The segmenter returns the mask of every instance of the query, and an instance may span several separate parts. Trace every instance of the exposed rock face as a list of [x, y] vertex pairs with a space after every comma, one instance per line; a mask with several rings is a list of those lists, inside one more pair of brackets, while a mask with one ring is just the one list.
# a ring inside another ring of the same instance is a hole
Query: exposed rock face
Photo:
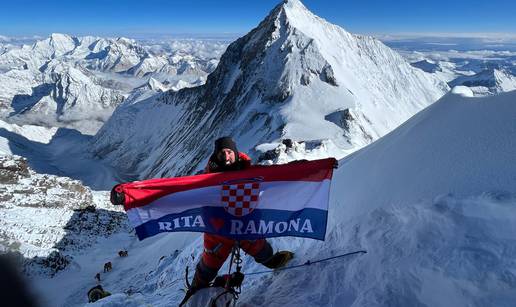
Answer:
[[335, 124], [340, 127], [345, 131], [349, 131], [350, 126], [350, 122], [354, 120], [353, 116], [351, 114], [349, 109], [344, 109], [346, 110], [339, 110], [331, 113], [325, 116], [325, 119]]
[[26, 159], [18, 156], [6, 156], [0, 155], [0, 198], [5, 201], [3, 203], [4, 208], [9, 208], [14, 206], [19, 207], [48, 208], [78, 208], [91, 204], [92, 200], [91, 191], [85, 187], [78, 181], [56, 176], [37, 174], [29, 168]]
[[[28, 167], [27, 160], [21, 157], [15, 156], [0, 155], [0, 252], [18, 255], [28, 274], [37, 274], [41, 273], [53, 275], [73, 262], [73, 253], [89, 246], [95, 242], [99, 236], [107, 236], [119, 230], [128, 228], [125, 213], [105, 210], [94, 202], [92, 191], [78, 181], [63, 177], [38, 174]], [[105, 193], [106, 203], [109, 196]]]

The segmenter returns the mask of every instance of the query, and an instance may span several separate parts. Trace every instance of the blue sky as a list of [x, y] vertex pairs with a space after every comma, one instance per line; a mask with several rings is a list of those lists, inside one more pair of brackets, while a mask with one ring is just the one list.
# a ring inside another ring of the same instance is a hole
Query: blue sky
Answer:
[[[80, 0], [54, 1], [0, 0], [0, 35], [16, 36], [27, 35], [47, 35], [53, 32], [58, 32], [76, 35], [111, 35], [142, 36], [156, 34], [218, 34], [222, 33], [243, 34], [256, 26], [280, 0], [211, 0], [167, 0], [124, 0]], [[516, 33], [516, 0], [436, 0], [418, 1], [358, 0], [350, 1], [304, 0], [303, 3], [316, 14], [353, 32], [368, 34], [444, 32], [483, 32]]]

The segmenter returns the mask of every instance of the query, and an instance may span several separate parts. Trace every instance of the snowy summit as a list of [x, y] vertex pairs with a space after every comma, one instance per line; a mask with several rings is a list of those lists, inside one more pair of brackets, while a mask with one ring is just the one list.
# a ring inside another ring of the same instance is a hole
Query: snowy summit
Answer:
[[[213, 140], [221, 134], [232, 134], [244, 151], [251, 152], [255, 157], [260, 154], [253, 149], [259, 144], [289, 138], [299, 141], [317, 141], [325, 148], [320, 155], [341, 157], [384, 135], [414, 114], [443, 95], [449, 87], [436, 78], [413, 67], [398, 54], [374, 38], [351, 34], [311, 13], [298, 1], [286, 1], [278, 6], [254, 29], [228, 47], [215, 71], [209, 75], [205, 84], [199, 87], [161, 94], [133, 103], [122, 104], [96, 136], [92, 144], [94, 153], [124, 173], [133, 174], [139, 179], [192, 173], [203, 166], [209, 154]], [[149, 126], [150, 120], [156, 125]]]

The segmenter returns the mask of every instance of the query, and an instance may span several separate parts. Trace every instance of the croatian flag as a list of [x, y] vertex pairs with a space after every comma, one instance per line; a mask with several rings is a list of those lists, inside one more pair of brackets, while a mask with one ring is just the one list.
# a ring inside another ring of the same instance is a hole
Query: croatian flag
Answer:
[[202, 232], [220, 235], [239, 240], [249, 240], [268, 237], [291, 236], [304, 237], [324, 240], [326, 231], [330, 184], [336, 159], [330, 158], [321, 160], [297, 162], [283, 165], [263, 166], [253, 166], [245, 170], [206, 174], [176, 178], [154, 179], [122, 184], [115, 187], [115, 191], [124, 195], [124, 207], [137, 235], [140, 240], [164, 232]]

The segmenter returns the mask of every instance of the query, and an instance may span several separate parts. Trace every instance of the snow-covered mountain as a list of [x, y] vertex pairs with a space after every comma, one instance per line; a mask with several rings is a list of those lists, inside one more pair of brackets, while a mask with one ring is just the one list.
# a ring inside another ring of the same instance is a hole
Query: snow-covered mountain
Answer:
[[[470, 88], [460, 85], [438, 100], [450, 88], [445, 84], [466, 65], [449, 59], [427, 61], [443, 70], [429, 73], [415, 67], [376, 39], [352, 34], [312, 14], [297, 0], [288, 0], [277, 6], [255, 29], [229, 46], [220, 60], [206, 60], [211, 64], [220, 63], [202, 86], [188, 88], [197, 82], [174, 77], [180, 71], [196, 74], [198, 54], [178, 52], [171, 55], [159, 48], [140, 47], [129, 39], [102, 41], [93, 37], [75, 38], [57, 34], [22, 49], [9, 47], [0, 56], [0, 81], [9, 86], [0, 90], [0, 102], [9, 114], [59, 115], [62, 120], [75, 120], [71, 115], [96, 116], [93, 110], [113, 108], [111, 93], [127, 96], [94, 139], [71, 129], [7, 123], [0, 118], [0, 253], [10, 252], [18, 256], [45, 306], [85, 306], [87, 290], [97, 284], [94, 275], [100, 272], [102, 286], [113, 294], [93, 306], [173, 306], [182, 299], [185, 267], [194, 268], [202, 251], [202, 235], [189, 233], [162, 234], [139, 242], [128, 227], [124, 214], [109, 204], [107, 190], [120, 178], [105, 162], [110, 163], [129, 179], [193, 173], [211, 153], [213, 139], [222, 135], [234, 135], [241, 149], [252, 153], [256, 162], [267, 164], [334, 156], [342, 159], [335, 171], [330, 194], [328, 231], [325, 242], [294, 238], [271, 239], [274, 248], [295, 251], [294, 265], [365, 248], [368, 253], [269, 274], [246, 276], [239, 302], [241, 306], [512, 306], [516, 298], [515, 229], [516, 183], [516, 124], [516, 91], [475, 98]], [[190, 302], [190, 307], [217, 294], [218, 288], [200, 291]], [[264, 270], [247, 255], [244, 259], [244, 274]], [[110, 260], [114, 271], [104, 273], [101, 266]], [[117, 257], [118, 250], [128, 249], [129, 257]], [[6, 98], [17, 96], [19, 100], [14, 105]], [[21, 52], [30, 47], [35, 56]], [[132, 83], [126, 90], [120, 84]]]
[[[87, 121], [91, 127], [78, 126], [79, 130], [83, 129], [94, 132], [107, 120], [116, 106], [123, 101], [124, 97], [120, 91], [102, 87], [94, 83], [86, 74], [87, 73], [68, 64], [57, 61], [51, 61], [46, 65], [44, 73], [38, 76], [40, 83], [29, 89], [25, 87], [27, 94], [17, 94], [13, 96], [8, 109], [10, 119], [33, 124], [38, 124], [50, 126], [61, 126], [67, 123], [74, 128], [74, 122]], [[20, 75], [18, 71], [13, 75]]]
[[54, 33], [49, 38], [38, 41], [32, 45], [25, 45], [20, 48], [10, 50], [0, 55], [0, 66], [21, 69], [32, 69], [37, 70], [50, 60], [55, 59], [66, 62], [72, 62], [76, 65], [95, 71], [100, 71], [120, 73], [126, 72], [132, 75], [139, 76], [154, 72], [169, 72], [173, 71], [177, 74], [188, 70], [202, 72], [209, 66], [213, 65], [210, 59], [206, 60], [187, 54], [173, 54], [167, 59], [167, 54], [155, 55], [134, 40], [122, 37], [114, 39], [88, 36], [82, 37], [76, 37], [64, 34]]
[[3, 118], [11, 117], [12, 122], [70, 127], [89, 134], [94, 134], [111, 114], [113, 110], [131, 91], [145, 83], [160, 82], [170, 85], [163, 86], [162, 90], [186, 88], [204, 83], [206, 75], [213, 70], [219, 59], [211, 57], [204, 59], [178, 51], [168, 54], [154, 54], [147, 48], [130, 39], [122, 38], [115, 39], [92, 37], [74, 37], [63, 34], [52, 34], [49, 38], [37, 41], [32, 45], [24, 45], [20, 48], [12, 48], [0, 54], [0, 80], [4, 86], [0, 90], [0, 113]]
[[450, 82], [450, 86], [455, 86], [460, 85], [467, 86], [473, 89], [474, 92], [481, 95], [490, 94], [497, 94], [502, 92], [506, 92], [516, 90], [516, 77], [505, 71], [496, 69], [489, 69], [480, 72], [476, 74], [469, 76], [461, 76], [457, 78]]
[[[362, 249], [369, 253], [271, 274], [246, 276], [239, 302], [242, 306], [451, 306], [512, 306], [516, 297], [516, 269], [514, 244], [516, 193], [516, 164], [512, 163], [516, 154], [515, 91], [487, 97], [474, 97], [450, 93], [422, 111], [387, 135], [340, 161], [331, 186], [328, 230], [325, 242], [304, 239], [284, 238], [271, 240], [275, 249], [288, 249], [297, 252], [292, 265]], [[169, 306], [181, 300], [185, 267], [195, 265], [202, 250], [202, 236], [188, 233], [165, 234], [139, 242], [132, 235], [120, 233], [90, 248], [80, 259], [81, 270], [66, 270], [52, 278], [40, 281], [40, 289], [57, 307], [86, 304], [85, 291], [95, 284], [93, 277], [104, 261], [113, 260], [114, 271], [102, 275], [102, 286], [114, 295], [96, 302], [95, 306]], [[191, 301], [189, 306], [197, 306], [198, 301], [218, 295], [217, 290], [201, 290]], [[264, 270], [250, 257], [244, 257], [243, 272], [248, 273]], [[129, 247], [129, 257], [117, 259], [114, 251], [122, 244]], [[66, 293], [59, 290], [63, 285], [68, 285]], [[466, 88], [453, 90], [456, 93], [466, 92]]]
[[398, 50], [413, 66], [432, 74], [452, 87], [459, 85], [469, 86], [477, 96], [491, 95], [514, 90], [514, 81], [516, 74], [514, 67], [514, 59], [516, 54], [514, 51], [490, 50], [459, 51], [452, 49], [444, 51], [427, 50], [425, 51], [409, 49]]
[[341, 156], [367, 144], [390, 131], [414, 114], [440, 97], [448, 88], [444, 82], [411, 66], [398, 54], [374, 38], [352, 34], [314, 15], [297, 0], [289, 0], [279, 5], [252, 31], [229, 46], [221, 59], [217, 68], [208, 78], [205, 85], [176, 92], [166, 92], [136, 103], [122, 104], [96, 136], [92, 145], [94, 153], [107, 161], [123, 172], [142, 178], [192, 173], [209, 156], [213, 139], [222, 135], [233, 135], [243, 151], [252, 151], [256, 145], [284, 138], [299, 140], [328, 140], [340, 149]]

